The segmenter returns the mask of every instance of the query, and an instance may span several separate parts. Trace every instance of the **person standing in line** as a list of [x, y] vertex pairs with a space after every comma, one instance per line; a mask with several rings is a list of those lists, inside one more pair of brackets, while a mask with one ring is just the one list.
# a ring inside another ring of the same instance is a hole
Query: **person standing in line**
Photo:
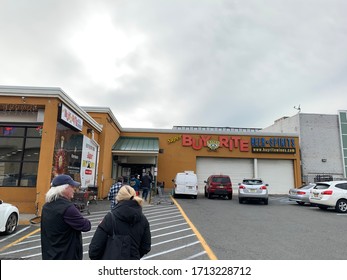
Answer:
[[136, 174], [132, 176], [130, 182], [130, 186], [133, 187], [135, 191], [137, 196], [139, 195], [140, 183], [139, 176], [140, 175]]
[[146, 202], [147, 200], [148, 195], [151, 185], [152, 181], [149, 175], [149, 172], [147, 172], [142, 178], [142, 188], [143, 192], [142, 193], [142, 197]]
[[152, 182], [153, 182], [153, 173], [152, 175], [151, 171], [148, 171], [147, 173], [149, 176]]
[[123, 178], [121, 177], [119, 177], [116, 183], [112, 185], [109, 191], [108, 196], [108, 200], [112, 201], [111, 202], [111, 206], [110, 204], [111, 210], [115, 208], [117, 201], [116, 202], [116, 197], [118, 193], [119, 190], [123, 184]]
[[149, 222], [142, 211], [142, 207], [143, 201], [140, 197], [136, 196], [135, 190], [129, 185], [123, 185], [120, 189], [116, 197], [118, 202], [115, 208], [108, 213], [106, 215], [98, 226], [90, 243], [89, 248], [89, 256], [91, 260], [108, 259], [107, 257], [103, 256], [107, 242], [108, 236], [112, 236], [113, 233], [124, 236], [129, 236], [126, 243], [123, 246], [128, 249], [120, 248], [112, 248], [115, 250], [121, 250], [122, 254], [121, 259], [131, 259], [138, 260], [140, 259], [151, 250], [151, 235]]
[[80, 183], [73, 180], [70, 176], [63, 174], [55, 176], [52, 182], [50, 190], [46, 194], [46, 203], [43, 205], [41, 217], [41, 240], [42, 260], [82, 260], [83, 256], [82, 240], [82, 236], [81, 232], [87, 232], [91, 230], [91, 224], [89, 220], [83, 217], [71, 200], [72, 200], [76, 188], [80, 186]]

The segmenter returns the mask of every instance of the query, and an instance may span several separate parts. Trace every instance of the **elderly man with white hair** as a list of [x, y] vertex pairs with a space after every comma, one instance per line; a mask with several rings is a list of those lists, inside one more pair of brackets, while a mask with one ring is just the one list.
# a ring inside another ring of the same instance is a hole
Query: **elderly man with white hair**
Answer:
[[75, 188], [79, 187], [80, 183], [73, 180], [69, 175], [62, 174], [55, 177], [52, 182], [50, 190], [46, 193], [46, 202], [42, 208], [41, 221], [41, 238], [42, 260], [52, 260], [56, 259], [61, 260], [80, 260], [83, 258], [82, 237], [81, 232], [86, 232], [91, 230], [91, 224], [88, 219], [84, 218], [71, 200], [74, 196]]

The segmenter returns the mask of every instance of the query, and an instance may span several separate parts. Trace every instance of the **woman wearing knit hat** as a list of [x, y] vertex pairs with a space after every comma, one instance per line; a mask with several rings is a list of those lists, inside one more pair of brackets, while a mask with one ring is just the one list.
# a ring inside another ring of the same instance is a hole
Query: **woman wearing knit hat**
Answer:
[[[120, 188], [120, 189], [116, 197], [117, 203], [114, 209], [106, 215], [96, 230], [89, 246], [89, 255], [90, 259], [112, 259], [109, 257], [103, 255], [106, 247], [108, 236], [112, 236], [113, 234], [130, 237], [126, 239], [130, 244], [128, 252], [121, 253], [119, 259], [140, 259], [151, 250], [151, 238], [150, 227], [147, 219], [142, 212], [142, 204], [143, 200], [137, 196], [135, 191], [131, 186], [125, 185]], [[121, 250], [121, 248], [112, 248], [115, 250]]]

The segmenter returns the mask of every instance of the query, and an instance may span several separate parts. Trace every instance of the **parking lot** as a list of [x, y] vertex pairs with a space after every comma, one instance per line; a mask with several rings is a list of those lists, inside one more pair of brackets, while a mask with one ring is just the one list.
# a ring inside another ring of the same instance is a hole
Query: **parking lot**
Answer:
[[[345, 251], [347, 215], [339, 214], [331, 210], [324, 211], [312, 206], [301, 206], [289, 201], [285, 195], [279, 196], [270, 196], [268, 205], [256, 202], [239, 204], [236, 196], [231, 200], [217, 198], [213, 199], [206, 199], [203, 195], [199, 195], [198, 199], [182, 198], [176, 198], [178, 205], [172, 204], [167, 201], [157, 204], [145, 205], [143, 210], [150, 223], [152, 238], [152, 251], [142, 259], [155, 260], [207, 260], [211, 259], [209, 247], [219, 260], [281, 260], [285, 259], [294, 260], [316, 260], [320, 259], [343, 260], [347, 257]], [[8, 236], [0, 235], [0, 259], [28, 259], [41, 260], [40, 233], [38, 224], [28, 226], [20, 226], [15, 234]], [[109, 209], [109, 201], [98, 201], [97, 204], [90, 204], [90, 215], [86, 214], [92, 223], [92, 231], [83, 234], [84, 259], [88, 259], [88, 246], [97, 226]], [[199, 234], [205, 239], [208, 249], [201, 241]], [[191, 224], [186, 221], [185, 214], [189, 219]], [[184, 215], [180, 210], [182, 206]], [[197, 229], [193, 231], [192, 226]]]
[[[197, 237], [184, 218], [177, 207], [168, 200], [158, 204], [154, 203], [149, 205], [145, 205], [143, 211], [150, 223], [152, 238], [152, 249], [150, 253], [145, 255], [143, 259], [157, 260], [174, 259], [180, 260], [187, 259], [193, 259], [197, 260], [202, 259], [208, 260], [209, 258]], [[38, 225], [32, 225], [28, 226], [20, 226], [15, 234], [8, 236], [0, 236], [0, 259], [22, 259], [41, 260], [40, 229]], [[90, 215], [85, 214], [92, 223], [92, 227], [91, 231], [82, 234], [84, 255], [83, 253], [83, 259], [89, 259], [88, 254], [88, 246], [99, 223], [109, 210], [109, 201], [105, 200], [90, 205]]]
[[290, 202], [286, 195], [270, 195], [268, 205], [258, 202], [252, 202], [240, 205], [236, 195], [232, 200], [218, 199], [204, 199], [201, 195], [197, 200], [185, 199], [177, 199], [180, 205], [219, 259], [223, 260], [345, 260], [347, 256], [345, 248], [347, 224], [347, 215], [338, 213], [330, 209], [325, 211], [308, 205], [301, 206], [294, 202]]

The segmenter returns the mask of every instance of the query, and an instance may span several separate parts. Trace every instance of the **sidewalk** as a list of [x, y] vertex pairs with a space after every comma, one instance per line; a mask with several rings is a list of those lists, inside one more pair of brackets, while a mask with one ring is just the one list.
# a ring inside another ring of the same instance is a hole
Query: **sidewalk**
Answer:
[[34, 218], [36, 216], [33, 214], [21, 214], [20, 212], [19, 217], [19, 219], [18, 224], [21, 225], [30, 225], [30, 219]]

